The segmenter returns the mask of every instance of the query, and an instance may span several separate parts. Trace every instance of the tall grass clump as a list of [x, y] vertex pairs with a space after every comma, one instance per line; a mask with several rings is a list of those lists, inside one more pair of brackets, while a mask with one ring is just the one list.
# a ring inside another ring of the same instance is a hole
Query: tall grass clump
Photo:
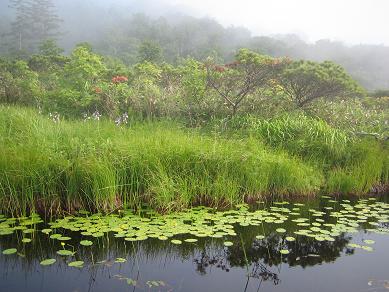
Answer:
[[195, 130], [183, 129], [179, 124], [170, 122], [146, 122], [120, 127], [109, 121], [62, 121], [56, 122], [30, 109], [1, 106], [0, 114], [0, 210], [12, 213], [25, 213], [32, 210], [48, 212], [72, 211], [82, 209], [105, 211], [120, 207], [136, 207], [146, 203], [155, 209], [166, 211], [185, 208], [197, 204], [207, 204], [213, 206], [225, 206], [269, 195], [281, 196], [294, 194], [305, 195], [316, 193], [323, 184], [323, 175], [321, 171], [282, 150], [272, 150], [255, 137], [242, 139], [228, 139], [202, 134]]
[[271, 147], [282, 149], [291, 154], [296, 155], [306, 160], [315, 161], [319, 162], [321, 166], [331, 164], [342, 163], [349, 144], [353, 142], [355, 138], [350, 134], [338, 129], [333, 128], [323, 120], [311, 117], [302, 113], [284, 115], [269, 119], [263, 119], [253, 116], [239, 117], [229, 121], [228, 129], [238, 130], [245, 134], [259, 138]]
[[359, 194], [364, 193], [377, 190], [377, 191], [388, 186], [388, 151], [384, 149], [385, 146], [373, 139], [365, 139], [352, 144], [351, 144], [348, 150], [348, 160], [344, 167], [335, 166], [330, 170], [328, 171], [326, 188], [326, 192], [337, 193]]
[[235, 136], [239, 129], [240, 136], [250, 136], [258, 138], [273, 149], [279, 149], [299, 158], [308, 164], [323, 171], [325, 178], [325, 182], [322, 189], [325, 193], [362, 194], [374, 191], [381, 191], [389, 185], [388, 172], [388, 163], [389, 159], [388, 142], [381, 141], [367, 137], [361, 138], [354, 134], [332, 127], [323, 120], [311, 117], [301, 113], [278, 116], [271, 119], [261, 119], [253, 116], [239, 117], [230, 120], [225, 128]]

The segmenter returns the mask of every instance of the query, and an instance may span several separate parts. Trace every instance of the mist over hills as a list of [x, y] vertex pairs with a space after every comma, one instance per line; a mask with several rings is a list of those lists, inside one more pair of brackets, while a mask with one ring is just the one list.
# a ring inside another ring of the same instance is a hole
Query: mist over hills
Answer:
[[[217, 57], [222, 62], [229, 62], [238, 48], [246, 47], [258, 52], [274, 56], [287, 56], [297, 59], [308, 59], [317, 61], [331, 60], [345, 67], [348, 72], [368, 90], [389, 88], [389, 46], [373, 44], [363, 44], [350, 46], [343, 43], [324, 39], [311, 43], [304, 42], [298, 35], [279, 35], [269, 36], [254, 35], [246, 28], [239, 26], [224, 27], [215, 20], [207, 17], [201, 17], [198, 13], [183, 5], [173, 5], [166, 1], [148, 1], [124, 0], [109, 1], [101, 0], [86, 0], [82, 1], [70, 0], [55, 0], [57, 14], [63, 21], [57, 38], [59, 45], [65, 49], [67, 53], [79, 42], [89, 42], [96, 52], [113, 56], [119, 58], [128, 64], [136, 63], [137, 49], [143, 41], [152, 41], [160, 46], [165, 60], [174, 63], [181, 58], [191, 56], [201, 60], [210, 55]], [[6, 55], [10, 47], [7, 35], [14, 17], [14, 12], [9, 6], [8, 0], [1, 0], [0, 5], [0, 52]]]

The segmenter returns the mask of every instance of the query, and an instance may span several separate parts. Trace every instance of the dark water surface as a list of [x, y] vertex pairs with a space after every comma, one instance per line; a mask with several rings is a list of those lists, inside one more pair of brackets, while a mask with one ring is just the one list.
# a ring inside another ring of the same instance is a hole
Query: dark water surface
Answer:
[[[354, 292], [389, 291], [389, 234], [385, 231], [389, 226], [382, 217], [380, 223], [372, 228], [380, 228], [386, 232], [377, 233], [365, 230], [373, 227], [367, 223], [361, 223], [356, 232], [343, 232], [330, 241], [295, 235], [293, 231], [299, 229], [291, 222], [280, 225], [268, 223], [264, 226], [247, 226], [233, 225], [237, 235], [223, 238], [199, 238], [197, 243], [170, 244], [170, 240], [163, 241], [153, 238], [141, 241], [130, 242], [111, 236], [98, 239], [90, 239], [95, 243], [91, 247], [80, 247], [77, 242], [88, 237], [69, 231], [65, 234], [72, 238], [66, 242], [67, 247], [72, 246], [77, 250], [76, 256], [69, 258], [60, 256], [55, 253], [62, 247], [58, 240], [48, 239], [47, 235], [40, 232], [42, 223], [32, 235], [32, 242], [24, 244], [20, 242], [20, 233], [0, 236], [0, 250], [16, 247], [19, 254], [6, 255], [0, 254], [0, 291], [67, 291], [235, 291], [275, 291], [296, 292], [309, 291], [326, 292], [331, 291]], [[318, 199], [307, 202], [302, 208], [301, 214], [312, 208], [326, 212], [325, 206], [335, 206], [327, 199]], [[68, 263], [74, 259], [86, 261], [82, 268], [69, 267]], [[39, 265], [41, 260], [54, 257], [58, 262], [50, 266]], [[373, 247], [372, 252], [361, 248], [349, 247], [350, 243]], [[285, 236], [295, 236], [297, 240], [292, 242], [285, 242]], [[286, 228], [287, 232], [282, 234], [274, 230], [280, 227]], [[262, 234], [265, 228], [266, 239], [256, 239], [257, 235]], [[280, 249], [289, 249], [290, 254], [280, 255]], [[127, 262], [119, 263], [115, 262], [118, 257], [125, 258]], [[227, 247], [222, 244], [227, 240], [233, 242], [232, 246]], [[323, 220], [330, 222], [334, 219], [324, 215]], [[180, 235], [173, 238], [183, 239], [189, 236]], [[375, 243], [365, 244], [366, 239], [375, 241]], [[377, 199], [381, 201], [387, 201], [388, 196]], [[384, 209], [379, 213], [386, 214]]]

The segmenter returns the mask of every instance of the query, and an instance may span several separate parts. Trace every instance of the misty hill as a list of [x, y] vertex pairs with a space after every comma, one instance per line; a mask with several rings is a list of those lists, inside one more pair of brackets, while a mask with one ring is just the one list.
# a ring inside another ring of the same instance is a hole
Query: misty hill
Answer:
[[[224, 27], [213, 19], [196, 17], [194, 13], [184, 7], [170, 5], [161, 1], [134, 1], [118, 0], [114, 2], [101, 0], [67, 1], [55, 0], [58, 15], [63, 21], [57, 38], [60, 45], [68, 52], [76, 44], [82, 42], [89, 42], [97, 52], [120, 58], [129, 65], [136, 62], [138, 47], [145, 41], [152, 41], [161, 48], [164, 59], [174, 64], [179, 58], [191, 56], [201, 60], [211, 55], [223, 62], [231, 60], [237, 48], [246, 47], [255, 51], [273, 56], [287, 56], [298, 59], [308, 59], [317, 61], [330, 60], [340, 64], [345, 67], [348, 72], [367, 89], [371, 90], [383, 88], [389, 88], [389, 47], [382, 45], [371, 45], [365, 44], [348, 46], [340, 42], [335, 42], [327, 40], [320, 40], [313, 44], [306, 43], [296, 35], [254, 36], [248, 29], [241, 27]], [[14, 12], [9, 6], [7, 1], [0, 1], [0, 52], [5, 54], [15, 46], [9, 39], [7, 35], [14, 17]]]

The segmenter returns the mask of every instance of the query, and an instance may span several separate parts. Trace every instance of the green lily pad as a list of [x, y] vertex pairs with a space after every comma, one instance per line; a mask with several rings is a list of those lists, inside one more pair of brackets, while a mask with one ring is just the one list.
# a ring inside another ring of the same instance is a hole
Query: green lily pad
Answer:
[[88, 240], [82, 240], [81, 242], [80, 240], [80, 245], [85, 246], [89, 246], [93, 245], [93, 242]]
[[293, 237], [289, 236], [285, 238], [285, 240], [291, 242], [297, 240]]
[[40, 231], [45, 234], [49, 234], [52, 230], [53, 229], [44, 229]]
[[127, 260], [123, 258], [116, 258], [115, 263], [125, 263]]
[[233, 242], [229, 241], [225, 241], [227, 242], [224, 242], [224, 246], [228, 247], [233, 246]]
[[197, 239], [192, 239], [191, 238], [183, 240], [188, 243], [194, 243], [198, 241]]
[[11, 248], [9, 249], [3, 250], [2, 254], [5, 255], [9, 255], [14, 254], [18, 251], [17, 250], [16, 248]]
[[56, 261], [56, 259], [47, 259], [42, 261], [41, 260], [40, 265], [46, 266], [54, 264]]
[[290, 253], [289, 250], [283, 249], [279, 251], [281, 252], [280, 253], [284, 255], [286, 255]]
[[182, 244], [182, 241], [180, 240], [174, 239], [170, 241], [172, 242], [171, 243], [178, 245]]
[[63, 256], [70, 256], [74, 255], [74, 252], [67, 250], [62, 249], [62, 250], [57, 251], [57, 254]]
[[67, 265], [70, 267], [76, 267], [80, 268], [83, 267], [84, 263], [84, 261], [74, 261], [72, 262], [71, 262]]
[[280, 233], [284, 233], [287, 231], [283, 228], [278, 228], [277, 227], [276, 232]]

